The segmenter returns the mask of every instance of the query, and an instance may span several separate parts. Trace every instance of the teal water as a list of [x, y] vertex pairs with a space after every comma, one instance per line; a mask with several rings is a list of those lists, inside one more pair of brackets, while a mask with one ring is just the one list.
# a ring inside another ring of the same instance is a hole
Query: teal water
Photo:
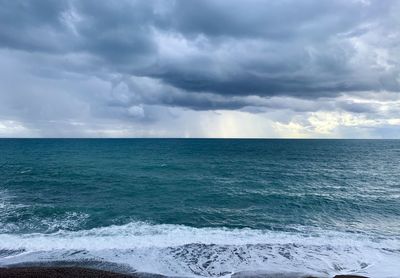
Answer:
[[400, 271], [391, 265], [400, 262], [400, 141], [394, 140], [253, 140], [155, 139], [0, 139], [0, 250], [0, 265], [38, 261], [63, 261], [101, 260], [127, 265], [137, 270], [172, 275], [201, 276], [220, 276], [243, 270], [275, 270], [290, 269], [327, 275], [344, 272], [372, 274], [376, 277], [400, 277]]

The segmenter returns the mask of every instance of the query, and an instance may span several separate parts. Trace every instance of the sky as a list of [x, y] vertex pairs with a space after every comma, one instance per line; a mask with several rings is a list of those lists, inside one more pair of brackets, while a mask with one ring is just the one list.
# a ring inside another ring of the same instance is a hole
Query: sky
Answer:
[[130, 137], [303, 138], [400, 138], [400, 0], [130, 0], [108, 1], [82, 0], [42, 0], [38, 1], [18, 0], [0, 0], [0, 137]]

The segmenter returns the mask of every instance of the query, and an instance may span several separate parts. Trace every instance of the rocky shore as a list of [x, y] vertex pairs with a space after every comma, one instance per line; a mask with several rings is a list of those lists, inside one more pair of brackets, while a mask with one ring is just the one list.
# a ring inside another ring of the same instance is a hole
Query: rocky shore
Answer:
[[[161, 275], [144, 273], [124, 274], [107, 271], [88, 268], [74, 267], [13, 267], [11, 268], [0, 268], [0, 278], [161, 278], [166, 277]], [[251, 275], [248, 273], [236, 273], [231, 277], [239, 277], [243, 278], [247, 277], [264, 278], [319, 278], [310, 276], [292, 273], [294, 274], [287, 273], [285, 274], [280, 273], [272, 274], [273, 273], [265, 274], [258, 273]], [[368, 278], [363, 276], [349, 275], [337, 275], [332, 278]]]

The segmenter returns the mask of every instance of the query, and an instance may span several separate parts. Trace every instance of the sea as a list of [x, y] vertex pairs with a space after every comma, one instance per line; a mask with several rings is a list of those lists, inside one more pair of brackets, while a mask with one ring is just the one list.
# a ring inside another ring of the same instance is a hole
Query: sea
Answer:
[[339, 274], [355, 274], [379, 278], [400, 278], [400, 140], [323, 140], [245, 139], [0, 139], [0, 267], [27, 265], [70, 265], [91, 267], [116, 271], [159, 274], [171, 277], [230, 277], [242, 273], [301, 273], [322, 277], [332, 277]]

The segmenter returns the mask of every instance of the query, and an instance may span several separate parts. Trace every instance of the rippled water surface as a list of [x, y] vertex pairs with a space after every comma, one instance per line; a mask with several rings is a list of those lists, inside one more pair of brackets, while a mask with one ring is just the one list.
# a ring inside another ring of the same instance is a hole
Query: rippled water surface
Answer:
[[400, 141], [392, 140], [224, 140], [130, 139], [94, 140], [84, 139], [34, 139], [28, 140], [0, 139], [0, 265], [31, 262], [58, 261], [100, 261], [116, 263], [135, 270], [172, 275], [197, 276], [222, 276], [244, 270], [295, 271], [318, 274], [323, 277], [345, 272], [374, 275], [374, 277], [400, 277], [400, 251]]

